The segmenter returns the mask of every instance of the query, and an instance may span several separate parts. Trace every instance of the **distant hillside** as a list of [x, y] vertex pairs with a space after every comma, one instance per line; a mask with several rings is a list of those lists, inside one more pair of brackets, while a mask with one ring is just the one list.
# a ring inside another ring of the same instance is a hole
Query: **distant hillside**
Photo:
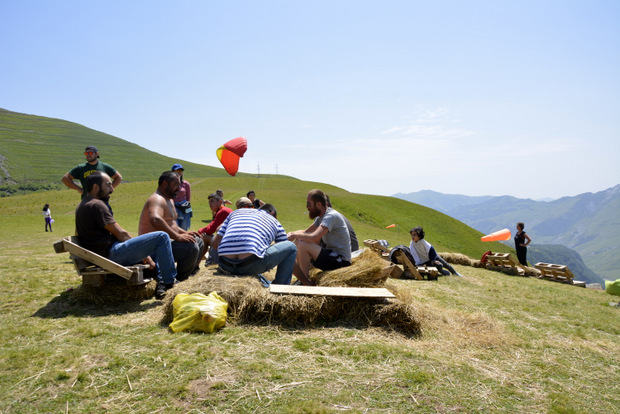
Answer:
[[[121, 172], [124, 182], [149, 181], [158, 177], [161, 172], [169, 169], [173, 163], [181, 161], [186, 170], [187, 177], [224, 177], [228, 174], [221, 168], [197, 164], [161, 155], [119, 138], [68, 121], [18, 113], [0, 109], [0, 195], [22, 194], [26, 192], [43, 189], [64, 188], [60, 181], [62, 176], [75, 165], [84, 161], [83, 150], [88, 145], [95, 145], [101, 153], [101, 160], [112, 165]], [[251, 175], [239, 173], [241, 177]], [[215, 148], [216, 144], [209, 146]]]
[[494, 198], [493, 196], [471, 196], [448, 194], [444, 194], [429, 190], [423, 190], [421, 191], [407, 194], [397, 193], [392, 196], [398, 198], [429, 207], [447, 214], [454, 209], [466, 206], [479, 204], [490, 200]]
[[[620, 278], [620, 220], [618, 212], [620, 211], [620, 185], [597, 193], [587, 193], [572, 197], [565, 197], [549, 202], [536, 201], [528, 199], [520, 199], [509, 196], [493, 197], [487, 200], [481, 200], [475, 197], [433, 194], [428, 203], [432, 204], [452, 202], [451, 208], [443, 212], [464, 222], [485, 234], [507, 227], [513, 232], [517, 221], [523, 221], [526, 225], [526, 230], [536, 244], [561, 244], [578, 252], [587, 266], [593, 271], [607, 279], [612, 280]], [[413, 196], [409, 194], [398, 197], [409, 200]], [[418, 204], [426, 205], [424, 200], [418, 198]], [[460, 199], [458, 205], [453, 202]]]
[[562, 245], [541, 244], [537, 244], [531, 246], [528, 250], [528, 262], [533, 265], [538, 262], [555, 263], [559, 263], [568, 266], [573, 274], [576, 276], [577, 280], [584, 281], [588, 283], [599, 283], [603, 287], [605, 286], [603, 277], [602, 278], [587, 267], [581, 257], [577, 252]]

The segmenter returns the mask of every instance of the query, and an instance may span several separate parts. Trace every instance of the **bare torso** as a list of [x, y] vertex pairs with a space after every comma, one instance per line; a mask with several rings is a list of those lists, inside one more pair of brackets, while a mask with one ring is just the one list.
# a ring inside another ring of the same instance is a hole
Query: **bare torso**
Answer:
[[142, 210], [139, 222], [139, 234], [143, 234], [159, 230], [161, 230], [154, 226], [155, 219], [162, 218], [173, 230], [178, 231], [177, 216], [173, 201], [165, 198], [156, 192], [155, 191], [147, 200]]

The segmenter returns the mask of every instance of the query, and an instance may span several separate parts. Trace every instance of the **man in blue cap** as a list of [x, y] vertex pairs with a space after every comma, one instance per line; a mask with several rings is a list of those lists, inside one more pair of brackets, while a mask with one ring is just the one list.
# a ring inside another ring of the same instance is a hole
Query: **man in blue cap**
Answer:
[[[84, 154], [86, 158], [86, 162], [78, 165], [66, 173], [62, 178], [62, 182], [69, 188], [78, 191], [83, 199], [87, 194], [85, 190], [86, 186], [86, 181], [89, 175], [94, 171], [100, 171], [106, 173], [112, 180], [113, 187], [115, 188], [122, 182], [122, 176], [118, 171], [108, 164], [99, 161], [99, 152], [95, 146], [90, 145], [86, 147]], [[81, 187], [74, 183], [76, 179], [80, 181]]]

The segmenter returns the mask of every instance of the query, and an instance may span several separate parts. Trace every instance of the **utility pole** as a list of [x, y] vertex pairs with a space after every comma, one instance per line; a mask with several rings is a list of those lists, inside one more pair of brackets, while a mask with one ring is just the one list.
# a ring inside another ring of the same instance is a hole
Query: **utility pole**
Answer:
[[261, 176], [260, 175], [260, 165], [257, 161], [257, 177]]

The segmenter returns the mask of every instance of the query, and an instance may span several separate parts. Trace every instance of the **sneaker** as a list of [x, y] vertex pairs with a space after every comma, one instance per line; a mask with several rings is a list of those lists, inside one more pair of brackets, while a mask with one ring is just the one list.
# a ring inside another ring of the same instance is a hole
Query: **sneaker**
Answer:
[[167, 291], [173, 288], [175, 283], [171, 283], [167, 284], [162, 282], [158, 282], [157, 285], [155, 293], [155, 298], [157, 299], [161, 299], [165, 297]]

